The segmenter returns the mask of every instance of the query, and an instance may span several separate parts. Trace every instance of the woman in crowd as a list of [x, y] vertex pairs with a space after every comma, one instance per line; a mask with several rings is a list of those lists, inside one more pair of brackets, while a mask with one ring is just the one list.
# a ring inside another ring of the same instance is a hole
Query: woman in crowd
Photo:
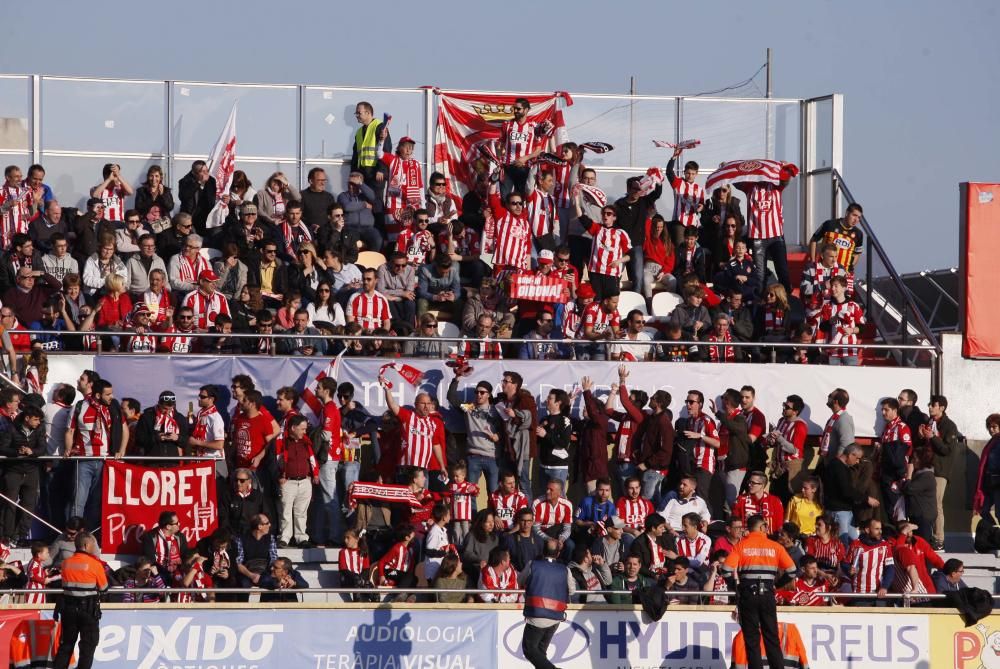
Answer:
[[644, 296], [648, 299], [652, 298], [654, 292], [665, 291], [676, 292], [676, 277], [672, 274], [676, 260], [674, 247], [664, 217], [658, 214], [646, 221], [646, 238], [643, 246], [645, 279], [643, 285]]
[[222, 244], [222, 256], [213, 263], [215, 273], [219, 278], [217, 290], [225, 296], [229, 302], [233, 302], [247, 284], [248, 272], [248, 266], [238, 257], [239, 249], [235, 241], [227, 241]]

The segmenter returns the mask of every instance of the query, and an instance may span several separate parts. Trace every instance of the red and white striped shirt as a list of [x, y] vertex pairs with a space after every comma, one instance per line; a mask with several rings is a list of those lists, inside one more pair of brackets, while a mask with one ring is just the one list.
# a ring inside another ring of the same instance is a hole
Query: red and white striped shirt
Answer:
[[798, 417], [790, 421], [783, 417], [778, 422], [776, 429], [784, 438], [795, 446], [796, 454], [789, 453], [781, 449], [781, 456], [783, 461], [787, 462], [793, 460], [804, 458], [804, 445], [808, 434], [808, 430], [805, 421]]
[[826, 267], [818, 260], [804, 270], [800, 288], [800, 293], [806, 303], [807, 307], [812, 311], [820, 310], [824, 301], [829, 300], [831, 296], [829, 285], [830, 279], [837, 276], [844, 276], [848, 281], [848, 294], [853, 293], [853, 275], [849, 274], [845, 268], [838, 264], [831, 268]]
[[[709, 473], [714, 473], [716, 469], [717, 450], [705, 444], [703, 440], [699, 439], [693, 449], [692, 453], [694, 466]], [[696, 417], [688, 416], [682, 429], [698, 433], [711, 438], [718, 438], [718, 431], [715, 422], [705, 414], [700, 414]]]
[[610, 312], [606, 311], [601, 302], [594, 301], [585, 308], [582, 317], [582, 325], [581, 332], [585, 330], [588, 326], [592, 327], [595, 334], [599, 334], [603, 333], [610, 328], [617, 328], [620, 324], [620, 316], [617, 310]]
[[513, 526], [516, 513], [521, 509], [529, 506], [529, 499], [525, 494], [519, 491], [509, 494], [505, 494], [499, 489], [490, 494], [489, 499], [489, 506], [494, 509], [496, 518], [496, 523], [499, 529], [505, 531], [510, 530]]
[[510, 120], [503, 123], [501, 130], [501, 141], [504, 147], [504, 164], [509, 165], [535, 151], [544, 137], [538, 136], [540, 122], [526, 120], [520, 123], [514, 120]]
[[199, 289], [188, 293], [181, 305], [191, 308], [194, 313], [196, 328], [206, 330], [213, 325], [220, 314], [230, 316], [230, 310], [227, 299], [221, 292], [215, 291], [209, 296]]
[[555, 505], [550, 504], [544, 496], [535, 500], [532, 508], [535, 518], [535, 524], [539, 525], [543, 531], [555, 525], [572, 523], [573, 511], [572, 503], [567, 498], [559, 498]]
[[[103, 457], [109, 455], [109, 444], [111, 436], [111, 419], [110, 408], [91, 398], [86, 398], [80, 401], [79, 408], [74, 427], [72, 456], [99, 456]], [[124, 416], [121, 425], [125, 425]]]
[[161, 350], [172, 353], [190, 353], [194, 351], [195, 343], [195, 338], [190, 336], [184, 336], [191, 332], [183, 332], [177, 329], [176, 326], [172, 326], [163, 331], [166, 333], [175, 333], [176, 336], [164, 337], [159, 340], [159, 345]]
[[[191, 569], [195, 574], [189, 586], [184, 586], [183, 582], [186, 575], [180, 569], [176, 570], [173, 575], [173, 587], [181, 588], [186, 587], [204, 589], [209, 589], [213, 587], [213, 581], [210, 575], [204, 571], [202, 564], [199, 562], [195, 562], [191, 565]], [[179, 603], [190, 603], [196, 601], [207, 601], [207, 594], [202, 594], [186, 592], [174, 594], [175, 601]]]
[[[43, 562], [39, 561], [37, 558], [34, 558], [23, 568], [28, 578], [26, 590], [42, 590], [46, 588], [46, 583], [49, 573]], [[46, 599], [43, 593], [33, 592], [26, 595], [25, 603], [30, 604], [44, 604]]]
[[626, 527], [638, 530], [643, 530], [646, 517], [654, 512], [654, 509], [651, 501], [641, 497], [635, 500], [632, 500], [625, 497], [620, 497], [616, 502], [616, 508], [617, 514], [623, 521]]
[[699, 207], [703, 207], [705, 203], [704, 187], [696, 183], [690, 183], [676, 176], [671, 183], [674, 194], [674, 207], [673, 220], [679, 221], [686, 227], [700, 227], [700, 220], [698, 216]]
[[389, 300], [376, 290], [371, 294], [360, 292], [351, 297], [349, 301], [346, 315], [348, 322], [358, 322], [366, 330], [371, 330], [382, 327], [385, 321], [391, 320]]
[[851, 544], [846, 561], [857, 571], [852, 578], [852, 586], [853, 592], [862, 593], [873, 593], [879, 590], [885, 568], [894, 564], [891, 544], [884, 540], [872, 546], [867, 545], [858, 539]]
[[439, 419], [432, 415], [422, 417], [406, 407], [401, 407], [398, 416], [400, 422], [402, 443], [400, 465], [427, 468], [432, 458], [434, 443], [444, 448], [444, 430], [443, 425]]
[[593, 237], [591, 255], [588, 267], [588, 272], [617, 277], [623, 276], [623, 265], [615, 262], [631, 251], [631, 242], [627, 233], [621, 229], [604, 227], [603, 225], [593, 224], [589, 230]]
[[582, 314], [578, 306], [575, 302], [568, 302], [564, 308], [562, 329], [564, 338], [571, 339], [581, 339], [583, 334], [582, 323]]
[[524, 198], [533, 237], [537, 238], [553, 232], [553, 226], [557, 225], [555, 209], [555, 201], [552, 195], [537, 188]]
[[125, 348], [127, 352], [138, 353], [155, 353], [157, 346], [157, 338], [149, 334], [136, 334], [128, 337]]
[[479, 490], [478, 486], [468, 481], [459, 482], [453, 481], [448, 485], [448, 493], [451, 503], [451, 513], [453, 521], [471, 521], [472, 517], [473, 498], [479, 494]]
[[736, 185], [747, 194], [747, 235], [749, 239], [768, 239], [783, 236], [782, 188], [772, 184], [762, 183]]
[[835, 537], [824, 543], [816, 536], [809, 536], [806, 541], [806, 552], [816, 558], [821, 569], [828, 571], [839, 571], [841, 563], [845, 561], [846, 555], [846, 550], [842, 541]]
[[903, 443], [907, 448], [906, 457], [908, 461], [912, 455], [912, 450], [913, 444], [911, 431], [908, 425], [898, 416], [886, 424], [879, 439], [879, 443], [883, 446], [895, 442]]
[[387, 583], [394, 586], [396, 582], [386, 578], [386, 571], [392, 571], [405, 573], [409, 571], [412, 563], [410, 552], [408, 544], [403, 542], [399, 542], [390, 549], [378, 562], [378, 571], [380, 578], [385, 579]]
[[580, 168], [579, 164], [571, 163], [564, 163], [551, 167], [555, 178], [555, 185], [553, 193], [556, 207], [561, 208], [568, 208], [572, 206], [572, 185], [574, 181], [573, 176]]
[[[857, 303], [846, 299], [842, 304], [830, 301], [823, 305], [820, 315], [820, 321], [829, 322], [830, 326], [829, 344], [844, 344], [844, 347], [828, 349], [828, 356], [833, 357], [853, 357], [858, 355], [859, 349], [851, 345], [857, 345], [860, 341], [860, 335], [856, 333], [846, 333], [847, 328], [860, 328], [865, 322], [863, 311]], [[817, 335], [817, 342], [825, 342], [827, 335], [821, 329]]]
[[434, 249], [434, 236], [429, 230], [417, 230], [411, 227], [404, 230], [399, 234], [396, 244], [396, 251], [406, 254], [408, 263], [412, 265], [421, 265], [428, 261], [430, 252]]
[[747, 411], [743, 412], [748, 432], [748, 436], [756, 436], [758, 439], [764, 435], [767, 429], [767, 421], [763, 413], [756, 407], [752, 407]]
[[493, 261], [494, 267], [503, 266], [512, 267], [518, 269], [529, 269], [531, 226], [525, 211], [521, 216], [516, 216], [503, 207], [497, 194], [493, 192], [490, 196], [490, 205], [496, 222], [495, 227], [493, 251]]
[[342, 572], [348, 572], [354, 574], [359, 575], [370, 566], [370, 560], [368, 555], [362, 555], [359, 549], [344, 548], [340, 550], [338, 557], [338, 570]]
[[30, 188], [25, 186], [11, 186], [5, 183], [0, 191], [0, 204], [14, 203], [11, 208], [2, 214], [2, 230], [0, 230], [0, 243], [3, 249], [10, 249], [12, 240], [14, 234], [27, 232], [31, 218], [32, 197]]
[[110, 186], [102, 191], [99, 196], [104, 204], [104, 219], [111, 221], [124, 221], [125, 203], [126, 194], [123, 187], [119, 186]]
[[[497, 571], [494, 567], [486, 566], [481, 571], [479, 583], [480, 589], [503, 592], [517, 589], [517, 571], [509, 564], [507, 569], [503, 571]], [[501, 594], [483, 593], [479, 595], [482, 601], [488, 603], [492, 602], [509, 603], [516, 602], [520, 599], [518, 593], [508, 593]]]
[[381, 159], [388, 166], [389, 174], [387, 186], [385, 190], [385, 213], [395, 216], [397, 212], [409, 205], [420, 207], [424, 186], [421, 167], [419, 161], [412, 159], [404, 160], [395, 154], [383, 153]]
[[691, 567], [698, 568], [707, 562], [709, 555], [711, 545], [711, 541], [708, 536], [703, 533], [698, 532], [695, 538], [691, 539], [685, 533], [678, 536], [676, 542], [678, 555], [688, 558]]

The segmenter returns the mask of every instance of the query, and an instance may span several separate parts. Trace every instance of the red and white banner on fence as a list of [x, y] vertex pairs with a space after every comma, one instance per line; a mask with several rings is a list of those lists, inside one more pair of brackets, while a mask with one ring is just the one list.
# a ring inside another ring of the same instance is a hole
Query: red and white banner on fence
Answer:
[[102, 549], [106, 553], [139, 553], [142, 534], [157, 524], [159, 513], [168, 510], [175, 512], [189, 545], [213, 533], [218, 528], [218, 511], [214, 463], [208, 461], [172, 467], [153, 468], [133, 465], [109, 460], [105, 462], [103, 481]]
[[510, 276], [510, 284], [509, 293], [511, 299], [553, 303], [566, 303], [569, 297], [567, 282], [561, 278], [541, 275], [517, 273]]
[[438, 123], [434, 148], [434, 169], [444, 174], [449, 181], [451, 193], [462, 195], [473, 187], [477, 170], [489, 171], [480, 152], [480, 147], [493, 148], [493, 143], [500, 139], [502, 123], [513, 119], [513, 105], [516, 98], [523, 97], [531, 103], [527, 121], [551, 123], [554, 129], [548, 151], [567, 140], [561, 107], [572, 105], [572, 100], [568, 94], [558, 92], [548, 95], [486, 94], [449, 93], [441, 90], [438, 94]]

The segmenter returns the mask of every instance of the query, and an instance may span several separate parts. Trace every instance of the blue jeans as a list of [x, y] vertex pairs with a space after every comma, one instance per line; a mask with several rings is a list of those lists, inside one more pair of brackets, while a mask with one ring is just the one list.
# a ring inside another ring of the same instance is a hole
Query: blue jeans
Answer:
[[624, 495], [626, 485], [625, 481], [629, 478], [638, 475], [638, 470], [635, 464], [631, 462], [622, 463], [614, 459], [611, 464], [615, 475], [621, 488], [616, 492], [619, 496]]
[[526, 458], [521, 465], [518, 474], [520, 490], [526, 494], [530, 500], [534, 498], [530, 475], [531, 471], [531, 462], [530, 458]]
[[834, 520], [838, 523], [840, 531], [839, 537], [845, 544], [858, 538], [859, 534], [858, 528], [852, 526], [853, 516], [853, 511], [836, 511], [831, 513]]
[[[467, 457], [468, 481], [478, 487], [481, 475], [485, 475], [487, 488], [486, 489], [487, 495], [497, 489], [499, 482], [499, 465], [496, 459], [480, 455], [471, 454]], [[473, 508], [476, 509], [476, 499], [473, 498]]]
[[356, 232], [368, 251], [369, 250], [381, 252], [383, 244], [382, 234], [374, 226], [358, 225], [351, 225], [346, 227]]
[[644, 259], [642, 245], [632, 247], [629, 252], [629, 260], [627, 263], [627, 269], [629, 277], [632, 282], [632, 291], [643, 294], [644, 270]]
[[101, 516], [101, 488], [104, 463], [100, 460], [81, 460], [76, 462], [74, 497], [70, 515], [84, 517], [87, 528], [99, 528]]
[[545, 476], [545, 480], [546, 486], [549, 480], [557, 480], [561, 481], [565, 497], [569, 472], [568, 467], [563, 468], [555, 467], [549, 467], [541, 466], [540, 468]]
[[656, 470], [647, 470], [642, 473], [642, 497], [652, 501], [655, 509], [658, 505], [659, 499], [659, 491], [660, 485], [664, 478], [662, 474]]
[[790, 295], [790, 288], [786, 246], [784, 236], [752, 240], [752, 248], [754, 264], [754, 274], [757, 286], [762, 294], [766, 289], [767, 258], [773, 259], [778, 280]]
[[858, 356], [852, 356], [838, 357], [830, 356], [827, 363], [832, 366], [859, 366], [860, 362]]
[[338, 495], [337, 474], [340, 463], [328, 460], [320, 467], [319, 478], [319, 500], [314, 506], [314, 524], [315, 542], [322, 544], [327, 544], [332, 541], [341, 541], [343, 533], [343, 520]]
[[350, 485], [359, 480], [361, 462], [352, 462], [340, 462], [338, 467], [340, 478], [338, 489], [338, 502], [342, 508], [346, 506], [347, 495]]

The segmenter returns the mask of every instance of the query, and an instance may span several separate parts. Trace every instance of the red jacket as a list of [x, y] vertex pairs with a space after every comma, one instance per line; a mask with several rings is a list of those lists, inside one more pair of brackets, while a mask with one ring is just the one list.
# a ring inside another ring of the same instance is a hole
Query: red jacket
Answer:
[[676, 258], [672, 248], [669, 253], [661, 239], [651, 237], [651, 219], [646, 219], [646, 236], [643, 245], [644, 262], [654, 262], [661, 266], [661, 272], [672, 273], [674, 268]]

